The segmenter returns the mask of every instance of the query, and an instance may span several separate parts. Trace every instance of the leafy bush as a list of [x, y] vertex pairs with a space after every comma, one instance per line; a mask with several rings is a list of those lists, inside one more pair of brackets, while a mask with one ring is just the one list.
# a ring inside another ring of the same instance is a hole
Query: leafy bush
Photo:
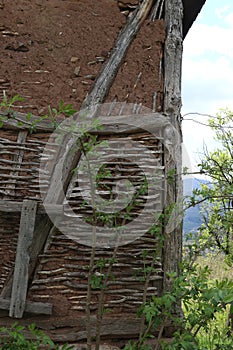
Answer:
[[[31, 350], [44, 349], [59, 350], [57, 349], [64, 350], [71, 350], [74, 348], [66, 344], [61, 347], [59, 345], [55, 345], [53, 341], [42, 331], [36, 328], [35, 324], [30, 325], [26, 328], [18, 324], [14, 324], [11, 328], [4, 327], [0, 328], [0, 333], [3, 334], [0, 338], [0, 350]], [[30, 340], [26, 338], [25, 332], [29, 332], [29, 336]]]
[[[212, 350], [233, 349], [233, 339], [231, 335], [231, 329], [227, 325], [227, 315], [233, 302], [233, 282], [226, 278], [219, 280], [210, 279], [210, 271], [208, 266], [201, 267], [197, 263], [190, 266], [183, 264], [180, 276], [173, 274], [169, 275], [172, 280], [172, 290], [159, 297], [154, 296], [143, 304], [139, 311], [139, 316], [145, 318], [145, 330], [138, 341], [135, 342], [131, 341], [123, 350], [146, 350], [159, 349], [159, 346], [153, 347], [147, 343], [148, 339], [154, 338], [153, 334], [157, 331], [158, 335], [157, 340], [163, 350]], [[162, 342], [162, 334], [168, 320], [172, 320], [173, 324], [177, 326], [178, 331], [173, 334], [173, 340], [168, 343]], [[182, 300], [184, 315], [181, 319], [174, 311], [179, 300]]]

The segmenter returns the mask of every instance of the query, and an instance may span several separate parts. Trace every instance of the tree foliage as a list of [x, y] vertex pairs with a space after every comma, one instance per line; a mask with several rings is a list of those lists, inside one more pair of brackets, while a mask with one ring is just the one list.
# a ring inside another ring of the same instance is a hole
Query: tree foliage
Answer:
[[209, 126], [215, 131], [215, 138], [218, 142], [218, 146], [214, 151], [210, 151], [206, 148], [202, 159], [199, 165], [200, 172], [208, 176], [209, 180], [209, 184], [203, 184], [200, 189], [195, 190], [191, 199], [191, 203], [203, 203], [202, 207], [203, 223], [199, 231], [202, 245], [209, 249], [215, 249], [225, 254], [229, 261], [233, 259], [233, 114], [229, 109], [224, 109], [219, 112], [216, 117], [209, 119]]

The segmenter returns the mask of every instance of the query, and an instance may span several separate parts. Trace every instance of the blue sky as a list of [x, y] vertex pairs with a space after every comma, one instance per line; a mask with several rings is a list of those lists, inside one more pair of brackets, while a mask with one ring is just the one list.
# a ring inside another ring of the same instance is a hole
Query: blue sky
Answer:
[[[207, 0], [198, 18], [190, 30], [184, 42], [183, 66], [182, 79], [182, 95], [183, 103], [182, 114], [191, 113], [195, 112], [215, 115], [220, 108], [228, 107], [233, 110], [233, 0]], [[200, 159], [199, 153], [202, 152], [204, 142], [210, 148], [214, 146], [214, 142], [209, 128], [200, 125], [186, 119], [192, 119], [205, 123], [208, 117], [191, 115], [184, 117], [183, 128], [184, 140], [184, 144], [192, 161], [193, 165]]]

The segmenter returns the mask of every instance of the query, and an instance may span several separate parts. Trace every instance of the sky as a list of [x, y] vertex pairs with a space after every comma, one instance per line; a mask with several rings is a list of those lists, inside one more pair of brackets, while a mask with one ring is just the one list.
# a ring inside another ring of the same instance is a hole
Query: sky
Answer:
[[198, 163], [203, 152], [203, 144], [207, 144], [208, 150], [216, 146], [216, 144], [213, 139], [213, 135], [208, 127], [203, 126], [195, 122], [187, 119], [192, 119], [198, 122], [206, 123], [209, 118], [205, 116], [191, 115], [184, 115], [188, 113], [200, 113], [214, 115], [218, 112], [220, 108], [229, 108], [233, 110], [233, 0], [207, 0], [201, 12], [184, 40], [183, 64], [182, 73], [182, 101], [183, 129], [184, 143], [187, 153], [184, 160], [185, 165], [192, 166], [192, 170], [195, 171], [195, 164]]

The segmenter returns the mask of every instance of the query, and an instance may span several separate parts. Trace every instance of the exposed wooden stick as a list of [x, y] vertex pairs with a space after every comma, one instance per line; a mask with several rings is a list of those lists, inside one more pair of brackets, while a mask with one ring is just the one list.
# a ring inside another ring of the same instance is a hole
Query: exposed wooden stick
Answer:
[[[157, 0], [155, 5], [154, 6], [150, 16], [150, 19], [153, 21], [159, 18], [161, 17], [159, 17], [161, 10], [161, 8], [163, 4], [164, 0]], [[159, 10], [160, 8], [160, 12]]]
[[[24, 154], [23, 150], [18, 149], [16, 152], [16, 153], [13, 158], [13, 159], [15, 170], [11, 171], [10, 174], [10, 175], [15, 177], [11, 183], [6, 185], [6, 194], [4, 197], [4, 199], [9, 198], [6, 196], [10, 193], [14, 192], [14, 189], [16, 185], [16, 177], [18, 176], [20, 167], [23, 160], [23, 156]], [[27, 136], [28, 132], [26, 131], [20, 131], [18, 135], [17, 142], [20, 145], [26, 141]]]

